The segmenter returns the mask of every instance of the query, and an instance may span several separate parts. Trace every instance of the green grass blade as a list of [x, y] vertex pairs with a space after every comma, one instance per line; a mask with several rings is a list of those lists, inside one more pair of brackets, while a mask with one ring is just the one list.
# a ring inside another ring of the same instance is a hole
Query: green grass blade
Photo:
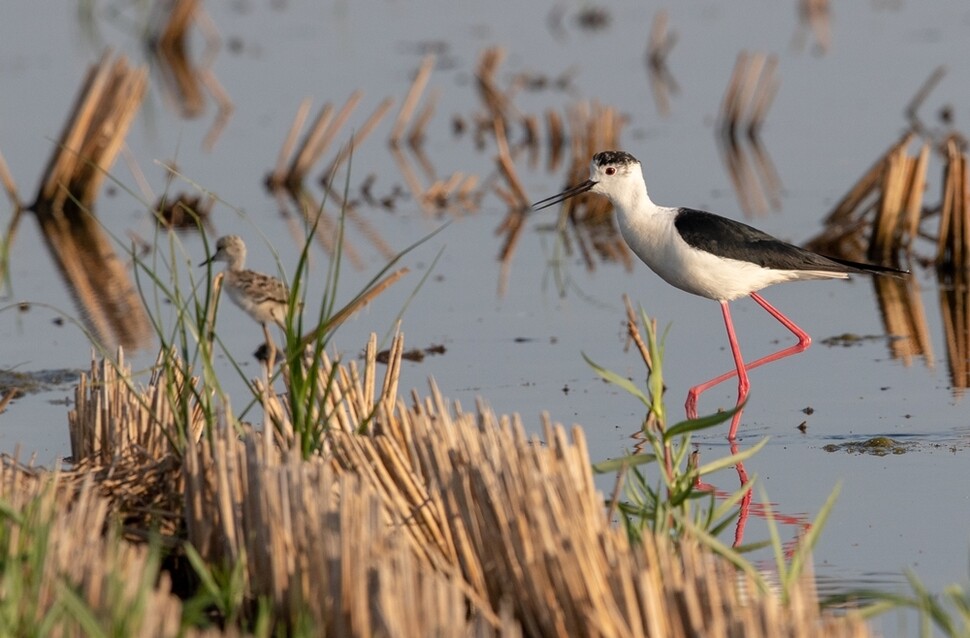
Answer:
[[841, 490], [841, 480], [835, 486], [820, 510], [808, 531], [799, 541], [795, 552], [792, 558], [783, 583], [784, 592], [788, 592], [800, 575], [806, 563], [809, 559]]
[[713, 473], [736, 465], [749, 459], [759, 452], [768, 442], [770, 438], [766, 437], [756, 444], [747, 449], [711, 462], [697, 468], [696, 473], [700, 476], [705, 476]]
[[95, 614], [83, 598], [64, 582], [60, 580], [57, 584], [58, 602], [60, 607], [82, 628], [84, 635], [93, 638], [108, 638], [108, 634], [103, 630]]
[[770, 590], [762, 575], [753, 564], [734, 549], [726, 545], [706, 531], [697, 526], [691, 521], [681, 518], [679, 512], [673, 512], [674, 516], [680, 518], [680, 521], [691, 535], [713, 552], [723, 557], [740, 570], [752, 578], [761, 592], [766, 593]]
[[743, 409], [743, 404], [733, 409], [679, 422], [666, 430], [665, 437], [668, 440], [687, 433], [691, 433], [700, 430], [709, 428], [722, 423], [733, 417], [735, 413]]
[[619, 470], [655, 462], [658, 460], [657, 455], [649, 453], [643, 453], [625, 456], [596, 463], [592, 467], [594, 472], [600, 474], [615, 472]]
[[596, 373], [608, 382], [621, 388], [641, 401], [646, 407], [651, 408], [651, 401], [635, 384], [628, 379], [600, 366], [594, 362], [584, 353], [581, 354], [583, 358], [589, 366], [593, 368]]

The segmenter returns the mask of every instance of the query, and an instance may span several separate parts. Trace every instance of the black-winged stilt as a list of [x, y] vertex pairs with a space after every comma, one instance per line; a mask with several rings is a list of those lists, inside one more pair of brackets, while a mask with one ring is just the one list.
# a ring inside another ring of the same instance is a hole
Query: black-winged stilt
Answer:
[[[811, 345], [811, 337], [756, 292], [773, 284], [795, 280], [841, 278], [857, 273], [904, 275], [907, 271], [823, 256], [777, 239], [748, 225], [700, 210], [658, 206], [649, 197], [639, 161], [623, 151], [604, 151], [593, 156], [589, 180], [533, 204], [533, 211], [545, 208], [587, 191], [605, 196], [613, 205], [618, 226], [626, 243], [641, 260], [668, 283], [687, 292], [715, 300], [720, 303], [736, 368], [690, 389], [686, 403], [687, 417], [696, 418], [698, 396], [706, 390], [734, 376], [739, 378], [737, 405], [743, 404], [749, 392], [748, 370], [806, 350]], [[742, 359], [727, 302], [748, 295], [793, 333], [798, 340], [796, 344], [746, 364]], [[740, 420], [740, 410], [733, 419], [728, 438], [734, 440]]]

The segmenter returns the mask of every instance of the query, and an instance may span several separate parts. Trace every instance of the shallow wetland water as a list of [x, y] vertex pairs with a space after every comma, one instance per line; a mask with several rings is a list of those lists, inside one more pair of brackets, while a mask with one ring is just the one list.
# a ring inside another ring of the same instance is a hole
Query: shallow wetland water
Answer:
[[[512, 8], [502, 4], [232, 2], [206, 5], [215, 35], [193, 30], [189, 44], [201, 72], [201, 108], [191, 114], [164, 63], [150, 59], [146, 97], [96, 203], [96, 215], [122, 256], [130, 239], [151, 243], [155, 228], [147, 207], [161, 195], [213, 193], [208, 238], [233, 232], [247, 238], [249, 268], [291, 274], [303, 243], [303, 223], [294, 202], [263, 187], [302, 100], [310, 100], [308, 124], [326, 102], [338, 111], [361, 92], [330, 152], [308, 171], [305, 185], [317, 202], [325, 198], [317, 178], [353, 133], [360, 136], [388, 97], [394, 104], [335, 174], [333, 193], [355, 201], [337, 295], [347, 301], [394, 255], [448, 222], [447, 227], [402, 259], [411, 272], [340, 328], [332, 342], [338, 352], [357, 354], [371, 332], [390, 335], [399, 316], [407, 347], [433, 350], [404, 366], [401, 387], [425, 389], [432, 376], [444, 396], [471, 407], [480, 397], [500, 413], [518, 412], [538, 432], [539, 414], [584, 427], [593, 459], [608, 459], [632, 448], [643, 410], [637, 400], [600, 380], [581, 355], [642, 383], [643, 363], [625, 344], [623, 293], [666, 327], [667, 408], [676, 422], [688, 387], [733, 366], [717, 304], [673, 290], [622, 250], [602, 228], [569, 228], [561, 239], [555, 210], [524, 218], [509, 257], [502, 262], [512, 185], [497, 164], [494, 137], [475, 128], [488, 109], [475, 78], [487, 49], [499, 46], [493, 78], [511, 99], [510, 112], [537, 116], [539, 140], [529, 148], [524, 127], [508, 131], [516, 177], [531, 202], [567, 186], [568, 157], [554, 163], [544, 118], [610, 106], [623, 118], [618, 143], [640, 160], [654, 201], [712, 210], [801, 244], [820, 232], [825, 215], [911, 124], [904, 111], [925, 80], [941, 65], [946, 69], [917, 112], [930, 135], [970, 132], [970, 70], [963, 63], [970, 31], [970, 9], [960, 2], [836, 4], [822, 23], [800, 22], [797, 4], [764, 2], [664, 4], [623, 3], [596, 13], [579, 5], [539, 3]], [[867, 278], [768, 288], [764, 296], [815, 337], [809, 351], [755, 371], [738, 443], [743, 448], [769, 436], [769, 444], [745, 466], [760, 482], [744, 531], [747, 543], [766, 539], [763, 498], [781, 515], [783, 539], [794, 540], [839, 482], [842, 491], [814, 557], [822, 594], [864, 587], [906, 592], [903, 570], [912, 569], [932, 592], [967, 580], [970, 533], [967, 288], [939, 283], [934, 269], [916, 261], [906, 302], [893, 306]], [[9, 8], [0, 26], [0, 147], [23, 198], [31, 198], [87, 69], [110, 45], [137, 66], [146, 62], [138, 27], [149, 19], [131, 7], [95, 1], [79, 9], [31, 3]], [[79, 312], [33, 218], [26, 216], [10, 241], [0, 326], [1, 367], [26, 374], [88, 367], [91, 346], [75, 318]], [[0, 417], [0, 448], [48, 463], [69, 453], [65, 403], [74, 393], [67, 383], [13, 400]], [[722, 99], [741, 51], [775, 57], [777, 89], [757, 136], [731, 151], [717, 135]], [[788, 344], [789, 334], [749, 300], [732, 305], [741, 346], [749, 360]], [[435, 56], [417, 114], [433, 103], [420, 146], [388, 146], [398, 110], [427, 54]], [[216, 326], [229, 352], [257, 375], [251, 353], [263, 338], [258, 326], [225, 303]], [[659, 71], [649, 72], [646, 53], [651, 24], [662, 9], [676, 38]], [[178, 231], [180, 276], [204, 277], [205, 248], [197, 232]], [[320, 240], [310, 253], [309, 300], [323, 292], [330, 257]], [[735, 388], [730, 382], [702, 395], [701, 413], [732, 406]], [[729, 453], [721, 428], [695, 440], [704, 460]], [[930, 157], [925, 205], [939, 201], [943, 160]], [[900, 309], [922, 328], [919, 347], [893, 333]], [[418, 201], [414, 183], [426, 189], [471, 177], [467, 199], [456, 189]], [[875, 622], [887, 636], [914, 631], [910, 616], [892, 614]], [[158, 346], [149, 339], [126, 355], [138, 370], [151, 366]], [[222, 358], [229, 396], [244, 395], [245, 384]], [[719, 489], [734, 490], [739, 477], [730, 470], [707, 479]], [[913, 246], [918, 258], [933, 259], [934, 242], [924, 239]], [[2, 200], [0, 225], [10, 224], [10, 206]], [[880, 436], [895, 443], [864, 446]], [[333, 222], [338, 207], [325, 204]]]

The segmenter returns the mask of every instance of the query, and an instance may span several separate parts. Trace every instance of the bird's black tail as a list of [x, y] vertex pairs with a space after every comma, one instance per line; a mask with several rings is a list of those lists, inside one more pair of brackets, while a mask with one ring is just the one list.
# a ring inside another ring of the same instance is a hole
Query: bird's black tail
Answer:
[[866, 272], [874, 274], [894, 276], [902, 278], [910, 274], [910, 270], [903, 270], [891, 267], [867, 263], [857, 262], [829, 256], [825, 257], [837, 263], [859, 272]]

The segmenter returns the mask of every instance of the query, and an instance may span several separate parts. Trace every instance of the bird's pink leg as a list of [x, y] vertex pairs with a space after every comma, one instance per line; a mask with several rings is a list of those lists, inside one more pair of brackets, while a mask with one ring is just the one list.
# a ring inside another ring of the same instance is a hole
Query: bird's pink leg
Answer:
[[[728, 302], [721, 301], [723, 315], [732, 352], [735, 362], [738, 379], [738, 394], [736, 404], [737, 409], [746, 401], [749, 391], [750, 385], [746, 369], [734, 329], [730, 313]], [[733, 441], [741, 419], [741, 409], [734, 414], [729, 432], [728, 439]]]
[[[731, 320], [727, 302], [721, 302], [726, 328], [737, 368], [690, 389], [685, 406], [688, 418], [697, 418], [697, 402], [701, 393], [737, 375], [742, 378], [739, 387], [738, 406], [746, 399], [749, 385], [746, 372], [765, 364], [805, 351], [811, 344], [811, 337], [803, 330], [758, 294], [753, 291], [750, 296], [793, 334], [799, 340], [796, 344], [765, 356], [747, 365], [743, 363]], [[734, 440], [740, 420], [740, 413], [736, 413], [733, 419], [728, 439]]]

